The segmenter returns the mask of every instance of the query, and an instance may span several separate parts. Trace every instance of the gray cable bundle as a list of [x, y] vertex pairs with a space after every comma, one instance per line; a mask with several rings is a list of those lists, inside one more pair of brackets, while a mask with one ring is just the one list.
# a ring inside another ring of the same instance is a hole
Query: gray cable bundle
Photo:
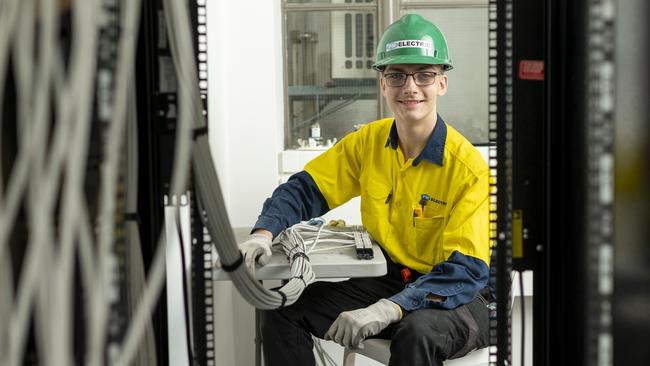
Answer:
[[[165, 244], [162, 233], [141, 294], [122, 344], [112, 344], [106, 349], [112, 282], [112, 246], [115, 240], [115, 197], [127, 123], [133, 116], [129, 115], [136, 43], [142, 2], [135, 0], [119, 0], [121, 15], [114, 89], [109, 92], [115, 97], [107, 118], [97, 226], [93, 226], [83, 194], [83, 187], [94, 97], [93, 88], [97, 74], [97, 49], [103, 2], [96, 0], [75, 2], [72, 20], [76, 30], [72, 36], [69, 68], [65, 70], [61, 46], [58, 42], [59, 16], [58, 2], [54, 0], [3, 0], [0, 4], [0, 101], [4, 90], [9, 54], [12, 58], [17, 98], [17, 153], [6, 188], [0, 187], [0, 318], [0, 364], [14, 366], [22, 363], [32, 313], [36, 314], [34, 323], [39, 355], [49, 365], [68, 365], [73, 363], [72, 286], [75, 252], [79, 255], [83, 290], [89, 295], [84, 302], [86, 319], [85, 328], [87, 351], [82, 363], [97, 366], [105, 364], [128, 365], [132, 363], [147, 328], [165, 279]], [[187, 3], [182, 1], [164, 0], [164, 8], [169, 40], [178, 80], [178, 117], [174, 166], [170, 194], [178, 196], [185, 190], [191, 162], [195, 173], [198, 198], [207, 215], [206, 225], [224, 263], [234, 263], [241, 257], [229, 222], [205, 133], [192, 142], [192, 129], [205, 129]], [[294, 258], [291, 269], [296, 277], [278, 292], [264, 289], [243, 265], [231, 273], [234, 283], [245, 299], [258, 308], [268, 309], [290, 304], [296, 300], [312, 276], [305, 268], [304, 258]], [[7, 255], [9, 238], [24, 199], [30, 232], [17, 288], [13, 291], [12, 264]], [[60, 211], [59, 223], [53, 221], [57, 204]], [[137, 232], [133, 232], [129, 239], [137, 243]], [[130, 211], [135, 196], [128, 195]], [[134, 180], [128, 180], [129, 189], [134, 189]], [[57, 121], [50, 131], [51, 120]]]
[[[207, 134], [198, 135], [192, 147], [192, 163], [198, 199], [207, 216], [204, 222], [219, 252], [222, 263], [231, 264], [239, 260], [241, 255], [236, 244], [235, 239], [227, 214], [213, 160], [210, 152]], [[190, 118], [194, 123], [192, 127], [200, 130], [206, 125], [202, 110], [195, 62], [187, 6], [184, 2], [165, 0], [164, 6], [173, 60], [176, 66], [179, 85], [179, 126], [187, 123], [180, 118]], [[230, 273], [232, 280], [242, 296], [255, 307], [262, 309], [272, 309], [295, 302], [306, 285], [300, 278], [291, 279], [284, 287], [277, 291], [271, 291], [264, 288], [243, 265]]]

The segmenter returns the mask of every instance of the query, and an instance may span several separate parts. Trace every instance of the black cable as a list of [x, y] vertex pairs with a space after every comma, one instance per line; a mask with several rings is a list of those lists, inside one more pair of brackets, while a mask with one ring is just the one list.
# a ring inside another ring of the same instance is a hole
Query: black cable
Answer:
[[180, 210], [179, 206], [176, 206], [175, 223], [176, 224], [179, 241], [181, 257], [181, 270], [182, 276], [183, 298], [183, 303], [184, 315], [186, 327], [186, 341], [187, 345], [189, 362], [188, 365], [194, 365], [194, 359], [192, 351], [191, 343], [189, 315], [188, 294], [187, 281], [186, 277], [185, 264], [184, 243], [180, 221]]
[[521, 366], [525, 366], [525, 320], [525, 306], [523, 278], [523, 271], [519, 271], [519, 283], [520, 295], [521, 317]]

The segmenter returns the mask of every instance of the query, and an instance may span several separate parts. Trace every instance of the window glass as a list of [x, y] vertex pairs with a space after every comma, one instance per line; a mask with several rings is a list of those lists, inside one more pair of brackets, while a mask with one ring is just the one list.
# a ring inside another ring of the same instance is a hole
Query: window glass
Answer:
[[457, 129], [474, 144], [488, 142], [488, 32], [488, 7], [443, 8], [436, 8], [405, 11], [401, 14], [416, 12], [432, 22], [442, 31], [445, 36], [454, 68], [447, 73], [449, 80], [449, 88], [446, 95], [438, 99], [438, 111], [445, 121]]
[[377, 83], [377, 73], [370, 68], [373, 62], [376, 43], [376, 16], [374, 12], [362, 11], [297, 11], [286, 13], [285, 24], [285, 34], [287, 95], [285, 133], [285, 149], [327, 147], [354, 129], [354, 125], [378, 119], [378, 99], [380, 95]]

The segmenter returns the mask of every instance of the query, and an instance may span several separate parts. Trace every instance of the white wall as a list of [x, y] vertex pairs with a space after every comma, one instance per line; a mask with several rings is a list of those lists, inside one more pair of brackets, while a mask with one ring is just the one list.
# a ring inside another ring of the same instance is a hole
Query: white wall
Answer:
[[[278, 183], [278, 153], [282, 146], [283, 109], [280, 1], [249, 0], [245, 1], [207, 1], [208, 31], [208, 89], [209, 133], [211, 148], [231, 223], [235, 227], [253, 226], [265, 199]], [[214, 298], [215, 351], [218, 364], [231, 365], [253, 365], [254, 313], [252, 307], [241, 298], [230, 282], [215, 283]]]
[[251, 226], [257, 217], [264, 199], [272, 192], [278, 181], [278, 154], [282, 146], [283, 111], [281, 15], [279, 1], [250, 0], [246, 1], [208, 1], [208, 72], [210, 140], [231, 222], [234, 227]]

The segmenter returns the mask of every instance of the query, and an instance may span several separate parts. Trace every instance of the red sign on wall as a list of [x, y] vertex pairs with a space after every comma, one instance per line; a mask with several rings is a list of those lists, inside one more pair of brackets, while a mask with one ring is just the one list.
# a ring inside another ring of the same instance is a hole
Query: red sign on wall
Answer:
[[524, 80], [544, 80], [544, 62], [540, 60], [519, 60], [519, 70], [518, 75], [519, 79]]

